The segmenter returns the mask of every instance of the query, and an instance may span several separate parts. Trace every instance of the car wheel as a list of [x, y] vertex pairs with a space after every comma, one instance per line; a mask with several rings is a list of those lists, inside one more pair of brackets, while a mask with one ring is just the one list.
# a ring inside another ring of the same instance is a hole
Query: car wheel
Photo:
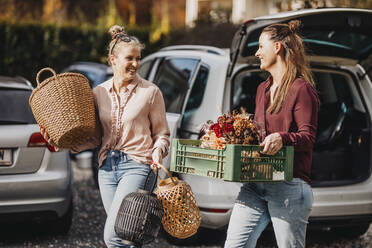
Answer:
[[341, 237], [349, 238], [354, 239], [359, 237], [367, 232], [369, 228], [370, 224], [371, 223], [361, 223], [361, 224], [353, 226], [335, 227], [331, 229], [334, 233]]
[[46, 226], [45, 224], [46, 231], [52, 234], [60, 234], [64, 235], [67, 234], [70, 228], [72, 223], [73, 213], [73, 205], [72, 198], [68, 209], [66, 213], [62, 216], [56, 220], [48, 222]]
[[96, 187], [99, 188], [98, 179], [98, 158], [99, 148], [97, 148], [93, 150], [92, 161], [92, 166], [91, 164], [93, 176], [94, 182]]

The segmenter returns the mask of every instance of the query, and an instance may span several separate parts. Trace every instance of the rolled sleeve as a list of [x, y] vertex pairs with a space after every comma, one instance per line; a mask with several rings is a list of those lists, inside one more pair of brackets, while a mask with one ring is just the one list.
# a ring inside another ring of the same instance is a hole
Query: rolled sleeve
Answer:
[[152, 153], [155, 149], [160, 148], [163, 156], [164, 157], [168, 154], [170, 141], [169, 142], [170, 133], [166, 117], [166, 113], [164, 100], [161, 91], [157, 88], [154, 95], [149, 116], [151, 124], [151, 132], [153, 143]]

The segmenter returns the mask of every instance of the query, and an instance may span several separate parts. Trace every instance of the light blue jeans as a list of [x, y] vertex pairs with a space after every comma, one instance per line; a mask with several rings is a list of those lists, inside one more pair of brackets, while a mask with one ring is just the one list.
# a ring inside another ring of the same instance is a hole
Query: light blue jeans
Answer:
[[278, 247], [283, 248], [305, 247], [306, 233], [308, 218], [312, 208], [313, 196], [311, 186], [299, 178], [295, 178], [289, 182], [255, 183], [244, 183], [234, 205], [228, 228], [225, 248], [250, 248], [255, 247], [259, 236], [271, 220], [273, 225], [274, 230]]
[[[108, 248], [121, 247], [134, 247], [132, 246], [124, 245], [116, 234], [114, 227], [118, 211], [124, 197], [130, 193], [135, 191], [140, 188], [143, 189], [148, 174], [151, 169], [149, 165], [142, 164], [135, 161], [126, 154], [120, 151], [114, 150], [108, 151], [107, 156], [99, 170], [98, 175], [99, 186], [102, 200], [107, 216], [104, 229], [104, 239], [105, 243]], [[146, 189], [149, 189], [152, 185], [155, 179], [154, 173], [152, 172], [148, 183]]]

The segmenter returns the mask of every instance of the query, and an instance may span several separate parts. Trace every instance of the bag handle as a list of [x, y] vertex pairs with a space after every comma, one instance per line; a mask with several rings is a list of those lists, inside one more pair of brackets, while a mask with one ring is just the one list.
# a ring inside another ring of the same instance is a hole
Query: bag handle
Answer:
[[150, 195], [153, 191], [156, 185], [158, 176], [158, 171], [157, 169], [155, 170], [150, 170], [148, 174], [147, 175], [144, 186], [144, 190], [146, 190], [146, 186], [149, 180], [151, 172], [154, 172], [155, 174], [155, 179], [151, 188], [150, 193]]
[[[172, 177], [170, 173], [166, 168], [165, 166], [159, 163], [155, 164], [160, 167], [163, 171], [164, 170], [167, 175], [175, 185], [178, 184], [178, 179], [176, 177]], [[157, 175], [160, 182], [164, 181], [166, 179], [162, 180], [161, 177], [159, 175], [159, 174]], [[155, 169], [156, 171], [159, 169]]]
[[40, 85], [40, 81], [39, 81], [41, 73], [45, 71], [49, 71], [52, 72], [55, 79], [56, 80], [57, 80], [57, 76], [55, 71], [51, 68], [47, 67], [48, 68], [44, 68], [40, 70], [37, 74], [36, 80], [37, 82], [38, 87]]

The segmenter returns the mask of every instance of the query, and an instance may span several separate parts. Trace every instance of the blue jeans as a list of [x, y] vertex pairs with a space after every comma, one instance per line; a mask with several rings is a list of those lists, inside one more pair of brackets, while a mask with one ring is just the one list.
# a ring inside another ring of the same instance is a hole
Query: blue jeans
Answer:
[[231, 215], [225, 244], [225, 248], [238, 248], [236, 247], [248, 248], [255, 247], [259, 236], [271, 220], [273, 225], [274, 230], [278, 247], [283, 248], [305, 247], [306, 229], [309, 215], [311, 211], [313, 199], [312, 189], [307, 183], [298, 178], [294, 178], [291, 182], [254, 183], [246, 183], [242, 186]]
[[[134, 192], [138, 189], [143, 189], [147, 175], [151, 169], [149, 165], [142, 164], [135, 161], [126, 154], [120, 151], [114, 150], [116, 151], [111, 150], [107, 152], [107, 157], [103, 162], [102, 166], [99, 168], [98, 177], [99, 184], [102, 201], [107, 215], [104, 230], [104, 239], [106, 246], [110, 248], [119, 247], [134, 247], [132, 246], [124, 245], [116, 234], [114, 227], [118, 211], [125, 196], [132, 192]], [[155, 179], [154, 173], [152, 172], [148, 183], [146, 189], [150, 188]]]

